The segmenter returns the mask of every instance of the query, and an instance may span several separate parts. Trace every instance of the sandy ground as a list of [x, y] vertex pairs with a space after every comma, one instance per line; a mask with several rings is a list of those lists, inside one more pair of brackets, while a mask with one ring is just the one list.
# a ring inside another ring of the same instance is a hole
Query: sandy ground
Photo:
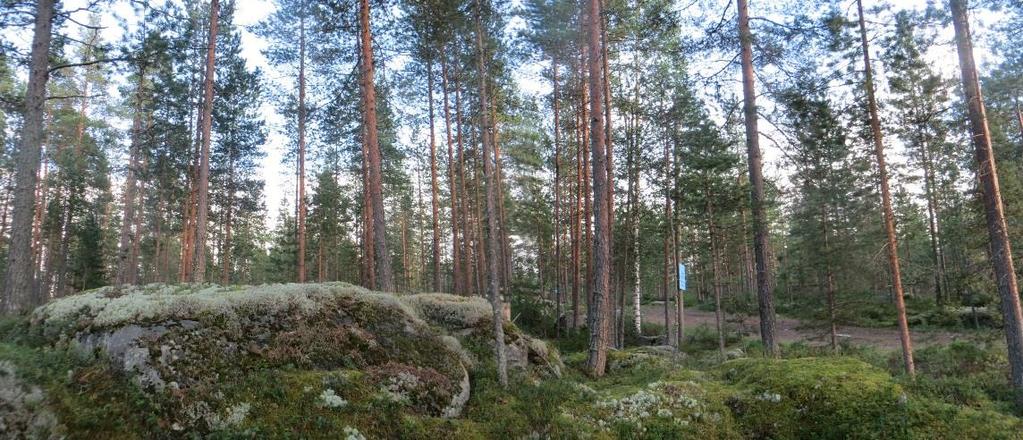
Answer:
[[[897, 350], [901, 348], [898, 330], [894, 328], [876, 328], [840, 326], [838, 332], [840, 342], [844, 340], [856, 345], [864, 345], [889, 350]], [[808, 328], [800, 320], [779, 316], [777, 322], [780, 342], [802, 342], [819, 345], [828, 343], [828, 335], [826, 329]], [[946, 344], [954, 340], [966, 337], [957, 333], [941, 331], [911, 331], [911, 339], [915, 348], [936, 344]], [[686, 308], [684, 315], [686, 328], [696, 327], [700, 325], [715, 326], [715, 314], [712, 312]], [[642, 306], [644, 321], [663, 325], [664, 321], [663, 304], [649, 304]], [[754, 337], [759, 337], [759, 317], [744, 317], [739, 323], [745, 331]], [[726, 321], [735, 325], [736, 316], [726, 316]]]

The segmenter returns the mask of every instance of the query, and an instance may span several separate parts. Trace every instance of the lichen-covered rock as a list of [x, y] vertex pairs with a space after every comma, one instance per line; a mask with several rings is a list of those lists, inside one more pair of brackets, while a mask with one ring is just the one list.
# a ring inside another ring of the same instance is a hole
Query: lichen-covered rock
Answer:
[[[108, 287], [53, 301], [32, 313], [30, 330], [56, 347], [63, 347], [83, 358], [107, 362], [125, 375], [161, 408], [160, 424], [173, 433], [240, 429], [274, 409], [273, 396], [264, 397], [251, 388], [263, 380], [300, 380], [303, 384], [299, 398], [313, 401], [316, 410], [337, 417], [383, 405], [425, 416], [459, 417], [471, 394], [470, 371], [492, 355], [492, 348], [490, 306], [484, 299], [433, 293], [401, 296], [375, 292], [343, 283], [219, 287], [213, 286], [156, 284], [136, 287]], [[547, 375], [560, 375], [561, 363], [554, 350], [507, 323], [506, 338], [510, 366]]]
[[[276, 285], [241, 288], [228, 287], [151, 285], [137, 288], [108, 287], [53, 302], [36, 310], [32, 317], [33, 328], [57, 345], [66, 347], [85, 356], [101, 356], [129, 375], [136, 384], [157, 398], [167, 410], [169, 427], [185, 431], [213, 430], [243, 421], [251, 407], [228, 396], [223, 390], [244, 379], [247, 372], [263, 369], [293, 369], [313, 371], [359, 370], [367, 372], [364, 379], [377, 386], [380, 395], [392, 394], [399, 403], [420, 414], [458, 416], [467, 399], [467, 372], [460, 343], [432, 327], [399, 298], [340, 283], [313, 285]], [[333, 390], [341, 400], [350, 398], [344, 389]]]

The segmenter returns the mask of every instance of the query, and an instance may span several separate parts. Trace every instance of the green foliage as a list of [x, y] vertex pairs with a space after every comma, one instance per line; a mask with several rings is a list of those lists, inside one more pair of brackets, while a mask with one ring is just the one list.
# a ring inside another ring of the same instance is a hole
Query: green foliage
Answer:
[[1011, 387], [1004, 373], [1009, 368], [1003, 344], [992, 340], [983, 341], [956, 341], [944, 346], [930, 346], [915, 352], [916, 369], [920, 374], [916, 381], [907, 381], [906, 387], [918, 395], [925, 396], [951, 405], [970, 407], [980, 410], [1012, 412], [1012, 394]]

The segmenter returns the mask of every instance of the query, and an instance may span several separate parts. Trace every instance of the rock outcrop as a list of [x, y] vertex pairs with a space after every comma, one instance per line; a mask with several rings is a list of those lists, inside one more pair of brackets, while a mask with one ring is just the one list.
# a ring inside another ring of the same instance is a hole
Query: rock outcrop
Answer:
[[[253, 374], [263, 371], [287, 371], [300, 377], [321, 376], [322, 389], [308, 389], [335, 409], [360, 401], [387, 401], [423, 416], [458, 417], [471, 394], [470, 372], [488, 352], [490, 318], [486, 300], [442, 294], [394, 295], [375, 292], [342, 283], [235, 287], [155, 285], [139, 287], [108, 287], [57, 300], [34, 311], [30, 327], [56, 347], [65, 348], [84, 357], [111, 363], [157, 402], [167, 416], [166, 424], [174, 431], [205, 432], [241, 424], [249, 414], [260, 409], [248, 402], [246, 386]], [[511, 366], [536, 374], [560, 374], [561, 365], [555, 352], [509, 324], [506, 334]]]

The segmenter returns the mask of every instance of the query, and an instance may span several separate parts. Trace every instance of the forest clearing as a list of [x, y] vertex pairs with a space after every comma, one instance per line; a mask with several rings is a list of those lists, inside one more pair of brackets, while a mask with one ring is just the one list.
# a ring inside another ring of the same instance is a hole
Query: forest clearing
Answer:
[[0, 439], [1023, 439], [1023, 314], [1019, 284], [1023, 224], [1023, 1], [1007, 0], [3, 0], [0, 14]]

